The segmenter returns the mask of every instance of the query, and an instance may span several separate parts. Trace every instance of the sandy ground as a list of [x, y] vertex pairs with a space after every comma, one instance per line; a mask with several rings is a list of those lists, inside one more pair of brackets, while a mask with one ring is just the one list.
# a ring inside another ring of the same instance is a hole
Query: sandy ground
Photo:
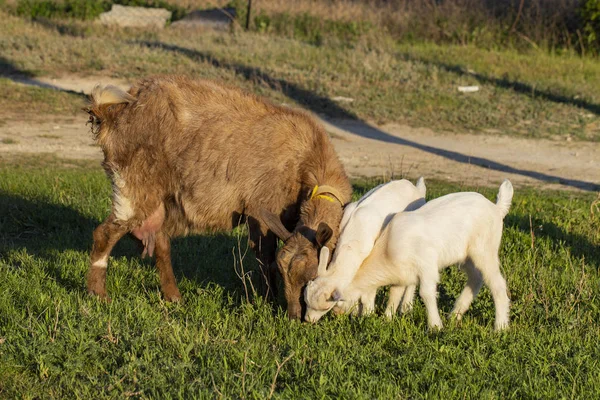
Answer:
[[[421, 176], [480, 186], [498, 186], [503, 179], [508, 178], [517, 186], [524, 185], [548, 188], [593, 191], [600, 191], [600, 171], [598, 159], [600, 152], [600, 143], [556, 141], [539, 139], [533, 140], [502, 136], [449, 134], [442, 134], [423, 128], [418, 129], [396, 124], [378, 126], [360, 121], [326, 119], [318, 116], [327, 128], [340, 158], [351, 176], [404, 177], [414, 178]], [[49, 153], [65, 159], [79, 159], [102, 160], [101, 150], [93, 143], [89, 128], [85, 124], [88, 117], [82, 112], [81, 117], [66, 119], [48, 115], [47, 119], [31, 121], [6, 121], [0, 127], [0, 157], [10, 157], [25, 154]], [[129, 82], [100, 77], [76, 78], [70, 77], [61, 79], [38, 78], [26, 80], [22, 84], [32, 84], [79, 92], [89, 93], [96, 83], [111, 84], [127, 88]], [[3, 143], [3, 139], [12, 139], [15, 143]]]

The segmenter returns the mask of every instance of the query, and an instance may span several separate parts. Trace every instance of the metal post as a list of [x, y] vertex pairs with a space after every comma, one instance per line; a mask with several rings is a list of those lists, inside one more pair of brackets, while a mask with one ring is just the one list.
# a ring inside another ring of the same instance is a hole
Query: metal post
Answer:
[[251, 14], [252, 0], [248, 0], [247, 14], [246, 19], [245, 29], [248, 30], [250, 30], [249, 29]]

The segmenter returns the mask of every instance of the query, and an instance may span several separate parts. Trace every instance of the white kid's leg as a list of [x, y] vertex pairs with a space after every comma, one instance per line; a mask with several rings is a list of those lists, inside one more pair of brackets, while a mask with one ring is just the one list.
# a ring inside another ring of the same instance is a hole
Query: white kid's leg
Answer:
[[361, 310], [361, 315], [368, 315], [374, 312], [375, 308], [375, 306], [376, 290], [374, 290], [369, 292], [362, 295], [361, 298], [362, 309]]
[[428, 325], [430, 329], [441, 329], [443, 325], [441, 320], [437, 306], [437, 283], [435, 279], [430, 279], [429, 277], [426, 279], [421, 277], [420, 288], [420, 295], [425, 305], [427, 311], [428, 319]]
[[410, 285], [408, 286], [407, 286], [401, 301], [401, 313], [404, 314], [409, 312], [412, 310], [416, 289], [416, 285]]
[[481, 271], [483, 278], [491, 293], [494, 301], [496, 314], [495, 323], [495, 330], [502, 330], [507, 328], [509, 324], [509, 313], [510, 301], [507, 294], [507, 287], [506, 282], [501, 273], [499, 267], [499, 258], [494, 254], [488, 257], [480, 257], [482, 258], [474, 261], [477, 268]]
[[466, 285], [462, 292], [456, 301], [452, 314], [459, 320], [461, 319], [463, 315], [469, 308], [473, 300], [480, 290], [483, 283], [483, 278], [480, 271], [476, 269], [472, 261], [468, 259], [462, 267], [468, 276], [468, 280]]
[[392, 319], [396, 313], [398, 307], [404, 295], [407, 286], [391, 286], [389, 290], [389, 297], [387, 305], [385, 312], [385, 316], [389, 319]]

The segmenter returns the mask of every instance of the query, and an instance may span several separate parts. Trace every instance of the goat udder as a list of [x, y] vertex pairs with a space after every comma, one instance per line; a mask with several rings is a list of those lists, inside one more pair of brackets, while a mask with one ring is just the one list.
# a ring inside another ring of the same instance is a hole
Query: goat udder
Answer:
[[142, 255], [142, 258], [148, 255], [152, 258], [156, 241], [156, 234], [161, 228], [165, 218], [165, 212], [164, 205], [161, 203], [159, 207], [147, 218], [142, 223], [139, 227], [133, 229], [131, 232], [135, 237], [142, 241], [144, 248]]

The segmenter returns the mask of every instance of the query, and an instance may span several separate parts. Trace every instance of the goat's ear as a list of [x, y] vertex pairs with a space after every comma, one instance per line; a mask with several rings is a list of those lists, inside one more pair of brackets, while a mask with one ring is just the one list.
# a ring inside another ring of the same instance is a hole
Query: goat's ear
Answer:
[[342, 296], [339, 290], [337, 289], [335, 289], [331, 294], [330, 298], [327, 300], [333, 302], [337, 302], [342, 300]]
[[419, 193], [422, 197], [425, 197], [426, 195], [426, 187], [425, 182], [423, 177], [420, 177], [417, 182], [416, 185], [416, 187]]
[[325, 274], [327, 267], [329, 259], [330, 252], [328, 247], [324, 246], [323, 246], [320, 251], [318, 268], [317, 276], [321, 276]]
[[330, 240], [333, 234], [333, 232], [329, 225], [323, 222], [321, 222], [317, 228], [316, 237], [317, 244], [322, 247], [326, 245], [329, 240]]
[[262, 220], [273, 233], [280, 239], [285, 242], [289, 239], [292, 235], [284, 226], [279, 218], [273, 213], [265, 209], [261, 209], [260, 214]]

